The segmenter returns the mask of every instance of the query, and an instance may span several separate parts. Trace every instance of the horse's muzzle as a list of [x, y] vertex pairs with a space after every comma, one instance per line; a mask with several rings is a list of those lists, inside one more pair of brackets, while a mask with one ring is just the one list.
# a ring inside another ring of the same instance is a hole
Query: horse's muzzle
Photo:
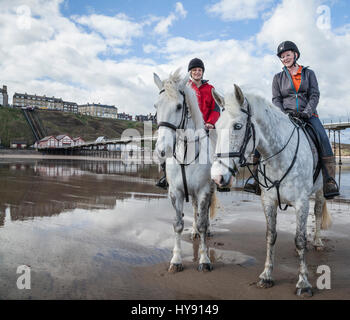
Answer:
[[226, 187], [230, 188], [232, 186], [234, 178], [231, 173], [226, 173], [226, 174], [213, 177], [213, 181], [217, 184], [218, 187], [222, 188], [226, 188]]

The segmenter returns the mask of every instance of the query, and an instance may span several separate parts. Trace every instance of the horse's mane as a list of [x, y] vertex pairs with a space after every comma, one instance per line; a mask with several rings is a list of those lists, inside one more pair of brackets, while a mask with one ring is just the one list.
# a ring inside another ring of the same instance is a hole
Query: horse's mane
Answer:
[[173, 99], [177, 99], [178, 97], [179, 92], [178, 91], [178, 87], [180, 83], [181, 80], [180, 69], [177, 69], [174, 73], [170, 74], [169, 78], [165, 80], [164, 81], [164, 88], [166, 93], [169, 97]]
[[[288, 119], [288, 117], [276, 106], [263, 97], [259, 95], [251, 93], [247, 93], [245, 96], [249, 103], [252, 109], [252, 113], [256, 116], [254, 118], [258, 121], [264, 117], [269, 117], [269, 121], [273, 122], [276, 121], [280, 121], [284, 119]], [[230, 93], [226, 98], [227, 104], [231, 107], [227, 109], [233, 116], [237, 116], [240, 112], [241, 107], [239, 105], [235, 97], [235, 93]]]

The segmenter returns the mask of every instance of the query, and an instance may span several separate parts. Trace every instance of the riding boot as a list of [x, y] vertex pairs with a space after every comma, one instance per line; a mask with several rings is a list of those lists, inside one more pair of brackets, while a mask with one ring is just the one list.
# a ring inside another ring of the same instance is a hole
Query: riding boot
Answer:
[[322, 174], [323, 172], [323, 187], [324, 197], [327, 199], [332, 199], [336, 196], [340, 195], [338, 186], [335, 180], [335, 168], [336, 164], [335, 160], [335, 156], [329, 156], [327, 157], [322, 157], [323, 167]]
[[[253, 176], [250, 176], [246, 182], [244, 186], [243, 190], [247, 192], [254, 193], [257, 195], [261, 195], [261, 191], [260, 186], [257, 180], [254, 179]], [[254, 176], [258, 178], [258, 164], [255, 164], [253, 167], [252, 171], [254, 175]], [[254, 155], [253, 159], [253, 163], [257, 163], [259, 161], [259, 157], [255, 157]], [[251, 183], [250, 180], [253, 179], [253, 180]]]
[[169, 189], [168, 188], [168, 184], [166, 178], [166, 164], [165, 162], [161, 164], [161, 168], [163, 171], [163, 175], [160, 179], [156, 184], [156, 186], [161, 188], [165, 190]]

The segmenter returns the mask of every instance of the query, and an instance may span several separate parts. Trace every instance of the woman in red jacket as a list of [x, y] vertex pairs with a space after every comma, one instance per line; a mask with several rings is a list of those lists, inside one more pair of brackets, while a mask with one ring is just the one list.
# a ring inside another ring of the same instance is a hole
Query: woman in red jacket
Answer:
[[[190, 73], [190, 77], [189, 84], [193, 89], [196, 93], [199, 106], [203, 116], [204, 125], [206, 130], [213, 129], [215, 128], [215, 124], [218, 119], [220, 115], [220, 109], [212, 96], [211, 92], [214, 87], [209, 84], [208, 80], [203, 80], [203, 76], [205, 69], [204, 64], [202, 60], [198, 58], [194, 58], [189, 62], [188, 69]], [[166, 180], [165, 167], [165, 162], [161, 164], [161, 166], [164, 172], [163, 178], [162, 176], [156, 185], [157, 186], [167, 190], [168, 185]]]

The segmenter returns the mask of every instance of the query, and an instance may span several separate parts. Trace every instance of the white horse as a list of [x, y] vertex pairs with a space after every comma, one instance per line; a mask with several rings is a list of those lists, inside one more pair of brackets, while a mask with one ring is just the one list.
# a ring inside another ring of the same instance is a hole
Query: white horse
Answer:
[[181, 254], [181, 235], [184, 227], [183, 202], [187, 195], [191, 196], [194, 215], [192, 236], [199, 232], [200, 240], [200, 257], [198, 271], [212, 270], [211, 262], [207, 254], [206, 239], [209, 223], [208, 211], [210, 207], [210, 216], [214, 216], [215, 204], [215, 184], [211, 179], [210, 170], [215, 147], [216, 136], [211, 134], [209, 139], [204, 129], [203, 119], [194, 90], [188, 84], [189, 76], [183, 79], [180, 75], [180, 68], [166, 80], [161, 81], [158, 75], [154, 74], [154, 81], [160, 91], [155, 106], [157, 110], [158, 135], [156, 150], [158, 156], [161, 161], [166, 160], [166, 173], [169, 186], [169, 195], [176, 214], [174, 223], [175, 243], [169, 269], [170, 273], [183, 270]]
[[300, 262], [299, 277], [296, 287], [296, 294], [312, 296], [312, 287], [308, 280], [308, 272], [305, 257], [307, 238], [306, 228], [309, 211], [309, 199], [312, 194], [316, 192], [314, 212], [316, 219], [316, 229], [314, 239], [314, 246], [319, 249], [323, 246], [320, 236], [320, 228], [325, 229], [330, 226], [330, 217], [328, 213], [322, 187], [323, 183], [321, 173], [313, 182], [313, 173], [315, 165], [309, 143], [303, 131], [291, 122], [287, 115], [261, 97], [249, 95], [245, 98], [240, 88], [235, 85], [234, 93], [222, 97], [213, 91], [213, 96], [220, 105], [226, 107], [216, 125], [218, 138], [216, 149], [217, 157], [211, 169], [212, 177], [218, 186], [223, 186], [232, 184], [234, 173], [245, 165], [247, 159], [256, 148], [261, 153], [261, 163], [265, 165], [265, 170], [259, 170], [258, 178], [262, 185], [261, 199], [267, 223], [266, 239], [267, 243], [267, 251], [265, 267], [259, 278], [258, 287], [267, 288], [273, 286], [272, 272], [274, 261], [274, 247], [277, 236], [276, 225], [277, 207], [286, 204], [295, 208], [296, 214], [296, 228], [295, 243]]

